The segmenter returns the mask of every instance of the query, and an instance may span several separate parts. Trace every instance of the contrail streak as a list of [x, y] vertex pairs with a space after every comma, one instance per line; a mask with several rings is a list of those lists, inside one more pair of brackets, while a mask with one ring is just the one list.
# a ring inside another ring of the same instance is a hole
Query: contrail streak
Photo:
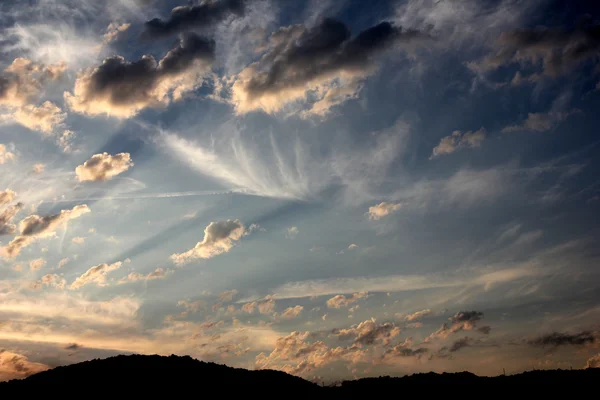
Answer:
[[241, 193], [244, 194], [251, 194], [242, 189], [233, 189], [226, 191], [196, 191], [178, 192], [158, 193], [154, 193], [131, 195], [107, 196], [87, 197], [55, 200], [54, 203], [57, 203], [91, 201], [110, 200], [119, 200], [142, 199], [148, 199], [169, 198], [178, 197], [201, 196], [221, 195]]

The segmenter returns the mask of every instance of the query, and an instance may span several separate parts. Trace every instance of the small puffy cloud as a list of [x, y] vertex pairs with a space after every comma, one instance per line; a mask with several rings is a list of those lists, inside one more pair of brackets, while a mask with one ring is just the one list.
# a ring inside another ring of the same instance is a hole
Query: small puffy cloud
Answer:
[[162, 268], [156, 268], [155, 270], [147, 274], [142, 274], [133, 272], [129, 274], [125, 277], [120, 280], [119, 279], [119, 283], [135, 282], [140, 281], [147, 281], [166, 278], [171, 272], [170, 270], [166, 270]]
[[75, 172], [77, 177], [80, 182], [89, 181], [106, 181], [111, 179], [115, 176], [124, 172], [134, 165], [132, 161], [129, 153], [120, 153], [113, 156], [105, 152], [101, 154], [96, 154], [82, 164], [76, 167]]
[[298, 317], [302, 312], [304, 308], [303, 306], [297, 305], [296, 306], [285, 309], [281, 314], [281, 318], [292, 319]]
[[391, 340], [393, 338], [400, 334], [400, 328], [391, 323], [387, 322], [382, 324], [376, 322], [376, 321], [373, 317], [372, 319], [365, 321], [346, 329], [335, 330], [331, 333], [341, 340], [354, 339], [354, 344], [358, 346], [367, 345], [372, 345], [377, 341], [381, 341], [387, 345]]
[[538, 347], [556, 347], [570, 345], [578, 345], [591, 344], [597, 342], [598, 338], [598, 334], [596, 332], [584, 331], [585, 332], [573, 333], [575, 334], [568, 333], [554, 332], [542, 335], [536, 338], [529, 340], [528, 344]]
[[356, 302], [360, 299], [368, 297], [368, 292], [358, 292], [360, 293], [355, 293], [349, 296], [337, 295], [329, 299], [326, 303], [329, 308], [338, 308], [347, 307], [352, 304]]
[[308, 114], [325, 115], [331, 107], [356, 96], [361, 87], [361, 82], [377, 68], [374, 58], [397, 45], [404, 44], [425, 38], [422, 33], [412, 30], [404, 30], [387, 22], [382, 22], [361, 32], [353, 38], [344, 23], [334, 19], [325, 19], [319, 24], [310, 28], [300, 25], [281, 27], [271, 35], [261, 58], [240, 72], [232, 86], [232, 101], [238, 114], [259, 110], [269, 113], [274, 113], [293, 103], [304, 103], [312, 99], [312, 106], [304, 112]]
[[474, 341], [474, 339], [469, 337], [464, 337], [453, 342], [450, 348], [449, 347], [449, 352], [455, 352], [467, 347], [471, 346]]
[[455, 131], [450, 135], [442, 138], [439, 144], [434, 148], [430, 158], [433, 158], [453, 153], [462, 148], [473, 148], [480, 147], [486, 136], [486, 130], [482, 128], [474, 132], [470, 131], [467, 132]]
[[85, 237], [75, 237], [70, 241], [75, 244], [81, 244], [85, 243]]
[[234, 289], [233, 290], [225, 291], [219, 294], [219, 300], [222, 302], [231, 302], [233, 299], [238, 293], [238, 291]]
[[[450, 326], [445, 323], [441, 326], [441, 328], [429, 335], [425, 340], [425, 342], [430, 342], [438, 338], [446, 338], [457, 332], [466, 331], [474, 331], [477, 327], [477, 323], [482, 319], [484, 315], [482, 312], [474, 311], [461, 311], [448, 318], [451, 322]], [[477, 331], [483, 334], [489, 334], [491, 327], [482, 327]]]
[[369, 207], [368, 213], [369, 219], [374, 220], [378, 220], [387, 215], [394, 213], [402, 207], [402, 203], [394, 203], [382, 202], [374, 206]]
[[43, 259], [39, 258], [37, 259], [31, 260], [29, 263], [30, 270], [34, 271], [42, 268], [46, 265], [46, 261]]
[[204, 237], [202, 241], [197, 243], [195, 247], [186, 252], [172, 255], [171, 260], [177, 265], [183, 265], [197, 259], [208, 259], [213, 257], [230, 251], [233, 246], [235, 241], [237, 241], [244, 235], [245, 231], [244, 225], [238, 219], [215, 222], [211, 222], [204, 231]]
[[0, 75], [0, 105], [16, 108], [26, 106], [37, 100], [43, 91], [45, 84], [49, 81], [60, 79], [66, 69], [66, 65], [63, 63], [47, 66], [42, 64], [38, 64], [26, 58], [17, 58], [4, 70], [4, 74]]
[[243, 305], [241, 308], [242, 311], [250, 314], [254, 313], [257, 303], [255, 302], [251, 302]]
[[117, 39], [119, 35], [123, 32], [127, 31], [130, 27], [130, 23], [117, 24], [119, 23], [110, 23], [107, 28], [105, 34], [103, 35], [104, 45], [110, 43]]
[[0, 349], [0, 381], [4, 381], [12, 379], [21, 379], [33, 374], [47, 370], [49, 367], [43, 364], [30, 361], [26, 356], [3, 349]]
[[352, 250], [358, 248], [358, 245], [354, 244], [350, 244], [347, 249], [350, 250]]
[[[0, 236], [5, 235], [9, 235], [13, 234], [16, 230], [16, 226], [10, 222], [18, 213], [23, 207], [23, 203], [19, 203], [6, 207], [0, 214]], [[1, 198], [1, 192], [0, 195]]]
[[383, 357], [385, 358], [408, 357], [413, 357], [420, 358], [421, 356], [429, 351], [428, 349], [423, 347], [417, 348], [412, 348], [412, 341], [409, 337], [403, 342], [398, 344], [393, 347], [386, 350]]
[[78, 75], [73, 93], [65, 92], [65, 101], [73, 111], [91, 116], [106, 115], [118, 118], [130, 118], [146, 108], [155, 108], [167, 106], [171, 101], [181, 100], [183, 95], [196, 89], [202, 82], [214, 59], [215, 42], [192, 33], [186, 33], [182, 38], [179, 45], [171, 50], [157, 63], [153, 56], [146, 55], [136, 62], [129, 62], [120, 56], [107, 57], [99, 67], [87, 69]]
[[83, 346], [76, 343], [72, 343], [67, 345], [63, 348], [66, 350], [75, 351], [81, 349]]
[[19, 235], [6, 245], [0, 248], [0, 255], [6, 258], [11, 258], [15, 257], [20, 253], [21, 249], [29, 245], [35, 240], [39, 238], [51, 237], [55, 234], [55, 230], [69, 221], [77, 218], [91, 211], [87, 205], [79, 205], [70, 210], [63, 210], [58, 214], [45, 216], [31, 215], [19, 222]]
[[270, 314], [274, 311], [276, 303], [274, 299], [270, 298], [267, 299], [258, 303], [258, 309], [259, 313], [264, 314]]
[[66, 280], [60, 276], [56, 274], [46, 274], [39, 280], [32, 283], [31, 288], [37, 290], [42, 288], [43, 286], [50, 287], [61, 290], [65, 288], [66, 284]]
[[295, 226], [291, 226], [293, 227], [287, 228], [285, 235], [286, 238], [289, 239], [295, 239], [298, 234], [299, 231], [297, 227]]
[[245, 0], [218, 0], [216, 1], [207, 1], [197, 5], [179, 6], [173, 9], [168, 19], [166, 20], [155, 18], [145, 23], [145, 30], [143, 34], [146, 38], [160, 38], [200, 28], [209, 28], [224, 20], [233, 16], [242, 16], [244, 13], [244, 4]]
[[7, 148], [5, 144], [0, 144], [0, 165], [2, 165], [9, 161], [14, 160], [16, 156], [15, 155], [15, 154], [7, 150]]
[[65, 266], [70, 260], [69, 258], [64, 258], [60, 260], [57, 266], [58, 270], [59, 269]]
[[586, 368], [600, 368], [600, 354], [598, 354], [592, 357], [587, 360]]
[[122, 262], [116, 262], [110, 265], [105, 263], [95, 266], [89, 269], [83, 274], [76, 279], [70, 286], [70, 290], [75, 290], [81, 288], [81, 287], [91, 283], [94, 283], [99, 286], [106, 286], [106, 275], [110, 272], [120, 268], [122, 266]]
[[62, 127], [67, 115], [60, 108], [50, 101], [45, 101], [42, 105], [38, 106], [31, 104], [23, 106], [13, 113], [13, 119], [20, 124], [32, 130], [41, 132], [47, 135], [49, 135], [53, 133], [57, 127]]
[[32, 172], [38, 174], [43, 173], [45, 169], [45, 165], [41, 163], [35, 163], [32, 168]]
[[72, 145], [73, 140], [75, 136], [75, 132], [72, 131], [67, 129], [62, 132], [62, 133], [56, 140], [57, 145], [66, 153], [70, 152], [73, 150]]
[[527, 118], [520, 124], [508, 126], [501, 131], [505, 133], [516, 132], [537, 132], [539, 133], [548, 131], [552, 129], [560, 123], [576, 112], [577, 111], [566, 112], [553, 111], [546, 113], [529, 113]]
[[16, 197], [17, 196], [15, 192], [9, 189], [5, 189], [4, 191], [0, 191], [0, 206], [8, 203], [13, 201]]
[[404, 320], [410, 322], [417, 321], [427, 316], [432, 314], [432, 310], [428, 309], [424, 309], [405, 316]]

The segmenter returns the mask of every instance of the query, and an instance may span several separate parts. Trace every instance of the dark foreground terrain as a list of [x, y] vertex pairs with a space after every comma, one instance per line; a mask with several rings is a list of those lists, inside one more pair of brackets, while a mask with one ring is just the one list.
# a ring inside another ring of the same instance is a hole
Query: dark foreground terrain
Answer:
[[223, 394], [237, 392], [248, 394], [268, 393], [275, 397], [294, 397], [300, 394], [321, 394], [333, 397], [380, 392], [401, 393], [396, 391], [415, 385], [470, 385], [503, 386], [517, 384], [567, 385], [572, 388], [600, 383], [600, 369], [531, 371], [515, 375], [491, 377], [480, 377], [468, 372], [438, 374], [434, 373], [416, 374], [400, 378], [381, 377], [347, 381], [335, 387], [323, 387], [280, 371], [266, 370], [253, 371], [233, 368], [218, 364], [199, 361], [187, 356], [162, 356], [122, 355], [101, 360], [99, 359], [56, 368], [33, 375], [25, 379], [0, 383], [0, 394], [10, 389], [29, 389], [59, 385], [65, 388], [86, 387], [92, 395], [96, 391], [128, 389], [151, 390], [169, 390], [178, 391], [190, 389], [200, 394], [205, 390], [220, 390]]

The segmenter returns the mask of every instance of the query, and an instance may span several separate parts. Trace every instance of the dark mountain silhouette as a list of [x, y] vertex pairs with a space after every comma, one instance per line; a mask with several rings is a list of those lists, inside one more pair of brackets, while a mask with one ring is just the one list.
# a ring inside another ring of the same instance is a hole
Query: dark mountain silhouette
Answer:
[[122, 355], [105, 359], [97, 359], [67, 366], [59, 367], [33, 375], [24, 379], [0, 383], [0, 393], [10, 389], [38, 388], [45, 386], [56, 386], [87, 387], [91, 389], [103, 391], [108, 389], [135, 388], [145, 391], [171, 389], [179, 391], [183, 389], [204, 390], [222, 389], [224, 394], [230, 389], [236, 392], [247, 389], [246, 395], [260, 393], [285, 397], [303, 394], [318, 394], [353, 397], [359, 394], [380, 393], [417, 385], [476, 385], [495, 386], [517, 384], [556, 384], [581, 386], [600, 382], [600, 369], [570, 370], [537, 370], [509, 376], [481, 377], [468, 372], [454, 373], [423, 373], [397, 378], [385, 377], [360, 379], [353, 381], [345, 381], [337, 385], [323, 387], [283, 372], [271, 370], [262, 370], [252, 371], [199, 361], [187, 356], [166, 356]]

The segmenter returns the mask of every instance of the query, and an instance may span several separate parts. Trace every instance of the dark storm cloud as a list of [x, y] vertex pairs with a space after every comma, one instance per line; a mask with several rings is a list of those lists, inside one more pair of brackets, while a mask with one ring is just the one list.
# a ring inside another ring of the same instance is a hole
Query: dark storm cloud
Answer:
[[482, 312], [472, 311], [462, 311], [457, 313], [452, 317], [450, 319], [452, 323], [471, 322], [475, 322], [480, 320], [484, 317]]
[[[302, 25], [297, 25], [282, 27], [271, 35], [265, 53], [261, 59], [241, 72], [233, 88], [233, 99], [239, 112], [247, 112], [254, 109], [261, 108], [268, 112], [278, 110], [282, 103], [290, 102], [302, 97], [307, 87], [316, 87], [335, 78], [351, 80], [362, 79], [369, 73], [373, 66], [373, 57], [399, 43], [408, 43], [414, 40], [429, 38], [426, 34], [416, 30], [406, 30], [387, 22], [382, 22], [363, 31], [352, 39], [350, 29], [342, 22], [328, 17], [315, 27], [309, 29]], [[332, 91], [330, 97], [340, 96]], [[344, 92], [338, 87], [336, 92]]]
[[106, 114], [123, 118], [131, 117], [144, 108], [168, 104], [172, 100], [177, 100], [185, 93], [195, 88], [198, 83], [199, 77], [205, 71], [197, 66], [196, 62], [202, 63], [206, 68], [214, 61], [215, 45], [213, 40], [204, 38], [192, 33], [183, 35], [179, 45], [170, 51], [157, 63], [152, 56], [146, 55], [136, 62], [129, 62], [120, 56], [109, 57], [97, 68], [88, 71], [78, 77], [73, 95], [67, 93], [66, 98], [71, 108], [75, 111], [91, 115]]
[[362, 70], [369, 65], [369, 57], [389, 47], [396, 41], [406, 41], [423, 36], [420, 32], [412, 30], [405, 31], [400, 27], [396, 27], [388, 22], [383, 22], [365, 30], [354, 38], [350, 40], [350, 31], [343, 22], [332, 19], [325, 19], [321, 24], [310, 30], [305, 30], [296, 41], [292, 34], [291, 37], [296, 43], [285, 41], [274, 49], [265, 61], [275, 60], [269, 69], [251, 79], [247, 86], [248, 92], [253, 95], [259, 95], [265, 92], [276, 91], [282, 86], [292, 86], [304, 84], [322, 75], [341, 70]]
[[539, 347], [548, 347], [550, 346], [554, 347], [570, 345], [582, 345], [596, 342], [597, 338], [597, 334], [589, 331], [585, 331], [575, 334], [555, 332], [543, 335], [528, 341], [528, 344]]
[[199, 5], [191, 6], [182, 6], [174, 8], [171, 12], [170, 17], [166, 20], [155, 18], [145, 23], [144, 37], [151, 38], [159, 38], [182, 32], [196, 28], [210, 27], [227, 18], [233, 15], [241, 17], [244, 13], [244, 0], [222, 0], [214, 2], [205, 2]]
[[585, 22], [579, 24], [573, 29], [569, 30], [562, 28], [548, 28], [522, 29], [502, 33], [496, 44], [501, 48], [495, 55], [487, 57], [479, 64], [473, 66], [485, 69], [494, 69], [502, 65], [513, 62], [542, 62], [543, 70], [545, 74], [553, 76], [566, 73], [579, 63], [592, 58], [597, 61], [600, 54], [600, 25]]
[[471, 345], [474, 341], [474, 339], [468, 337], [464, 337], [464, 338], [459, 339], [454, 342], [449, 349], [450, 352], [455, 352], [467, 347], [471, 346]]
[[491, 331], [491, 327], [489, 326], [483, 326], [477, 329], [478, 332], [488, 335]]

